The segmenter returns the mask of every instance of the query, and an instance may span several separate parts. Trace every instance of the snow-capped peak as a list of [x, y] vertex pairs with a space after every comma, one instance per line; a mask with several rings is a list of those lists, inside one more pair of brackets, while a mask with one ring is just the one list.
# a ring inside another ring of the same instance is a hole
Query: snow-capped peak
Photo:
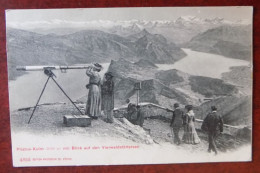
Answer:
[[195, 16], [183, 16], [179, 17], [176, 21], [181, 21], [179, 20], [190, 22], [194, 22], [205, 21], [203, 19]]
[[175, 20], [176, 25], [177, 24], [185, 24], [183, 25], [188, 24], [192, 24], [194, 23], [201, 24], [205, 22], [204, 19], [194, 16], [182, 16], [178, 18]]

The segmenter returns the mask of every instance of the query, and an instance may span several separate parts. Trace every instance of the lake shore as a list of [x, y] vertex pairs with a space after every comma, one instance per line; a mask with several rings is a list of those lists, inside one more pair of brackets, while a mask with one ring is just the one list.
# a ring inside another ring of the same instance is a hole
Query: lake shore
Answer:
[[218, 55], [207, 53], [194, 51], [189, 49], [181, 49], [188, 55], [185, 57], [173, 64], [155, 64], [160, 68], [158, 69], [163, 70], [176, 69], [192, 75], [198, 76], [202, 76], [221, 79], [222, 75], [222, 73], [229, 72], [231, 67], [240, 66], [249, 66], [250, 62], [242, 60], [235, 59]]
[[[187, 55], [187, 56], [173, 64], [157, 64], [159, 70], [163, 70], [176, 69], [194, 75], [203, 76], [221, 79], [222, 74], [230, 71], [230, 68], [234, 66], [248, 65], [250, 62], [225, 57], [218, 55], [211, 54], [193, 51], [188, 49], [183, 49]], [[9, 94], [10, 110], [13, 110], [21, 108], [34, 106], [38, 98], [46, 80], [47, 80], [47, 76], [43, 74], [43, 71], [36, 71], [34, 72], [29, 72], [23, 75], [18, 77], [14, 80], [9, 80]], [[85, 70], [68, 70], [67, 73], [61, 73], [61, 71], [53, 71], [57, 76], [56, 80], [63, 88], [73, 100], [76, 100], [88, 94], [85, 86], [88, 82], [88, 78], [85, 74]], [[40, 103], [68, 102], [68, 100], [52, 81], [50, 81], [43, 95], [42, 99]], [[102, 78], [104, 74], [108, 69], [109, 63], [103, 63], [104, 68], [100, 74]]]

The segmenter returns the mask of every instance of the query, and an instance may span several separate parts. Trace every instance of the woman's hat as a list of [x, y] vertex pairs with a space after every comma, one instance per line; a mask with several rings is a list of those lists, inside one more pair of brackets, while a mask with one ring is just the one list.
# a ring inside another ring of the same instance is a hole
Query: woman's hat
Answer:
[[102, 69], [102, 65], [98, 64], [100, 63], [95, 63], [94, 66], [97, 70], [101, 70]]

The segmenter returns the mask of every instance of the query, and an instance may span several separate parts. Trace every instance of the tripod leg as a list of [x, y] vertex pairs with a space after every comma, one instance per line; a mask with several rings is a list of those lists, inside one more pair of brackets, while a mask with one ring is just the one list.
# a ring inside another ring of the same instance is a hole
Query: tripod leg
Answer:
[[60, 89], [64, 94], [70, 101], [80, 113], [82, 115], [84, 115], [75, 104], [65, 92], [61, 87], [56, 81], [53, 77], [51, 77], [52, 79]]
[[36, 107], [37, 107], [40, 100], [45, 89], [48, 82], [50, 78], [50, 76], [49, 76], [44, 86], [44, 88], [43, 88], [41, 93], [35, 106], [28, 122], [28, 124], [29, 124], [32, 117], [36, 109]]

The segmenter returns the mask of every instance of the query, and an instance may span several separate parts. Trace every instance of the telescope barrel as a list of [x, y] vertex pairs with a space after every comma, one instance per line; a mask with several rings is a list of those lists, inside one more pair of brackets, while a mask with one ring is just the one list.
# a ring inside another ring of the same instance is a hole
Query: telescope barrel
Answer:
[[90, 65], [80, 65], [76, 66], [18, 66], [17, 65], [16, 70], [21, 71], [42, 71], [46, 69], [55, 70], [60, 70], [75, 69], [86, 69], [92, 66]]

